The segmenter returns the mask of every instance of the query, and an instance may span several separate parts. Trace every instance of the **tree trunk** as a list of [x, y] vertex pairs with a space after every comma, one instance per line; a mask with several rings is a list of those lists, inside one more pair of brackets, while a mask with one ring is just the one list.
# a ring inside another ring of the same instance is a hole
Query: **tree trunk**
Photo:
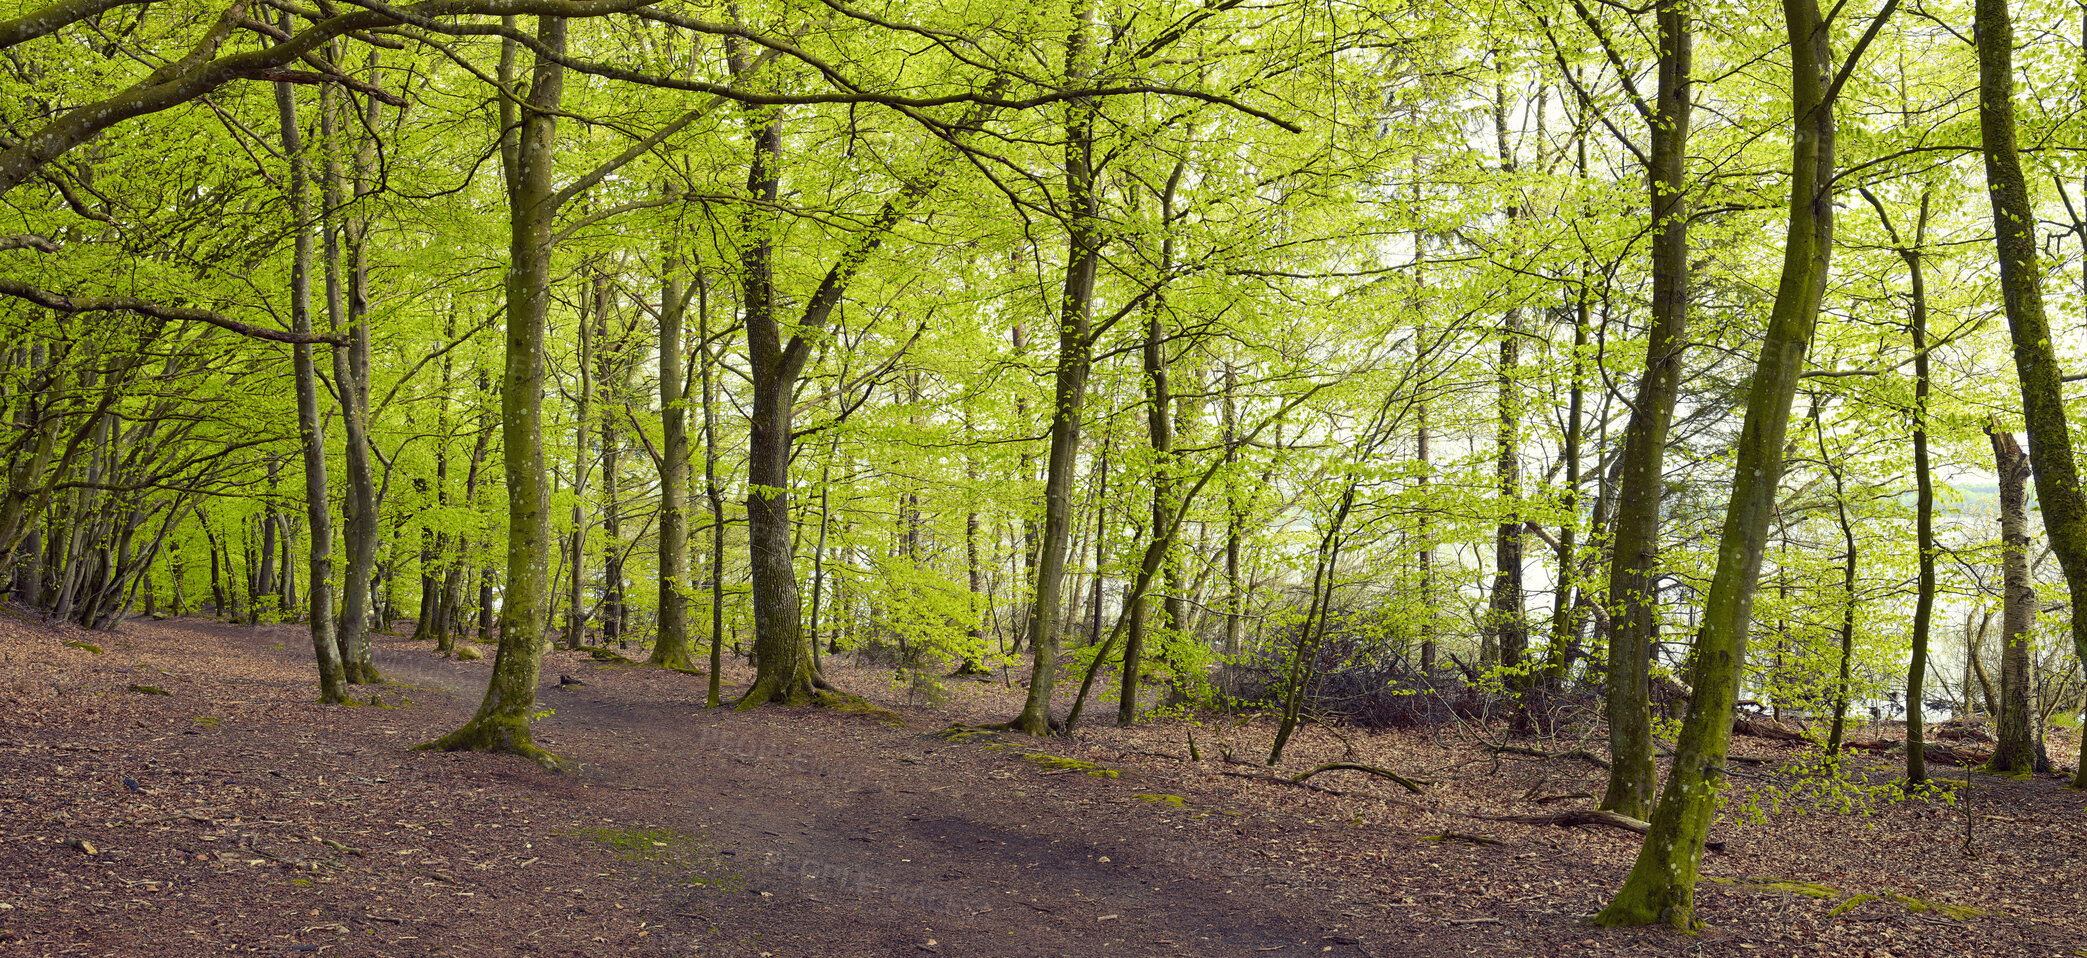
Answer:
[[688, 397], [683, 378], [682, 335], [688, 298], [683, 289], [684, 260], [668, 255], [662, 268], [662, 300], [658, 336], [659, 402], [664, 426], [659, 464], [660, 496], [658, 519], [658, 634], [648, 664], [691, 672], [695, 671], [688, 620], [689, 550], [687, 522], [689, 462], [686, 401]]
[[[738, 707], [744, 708], [767, 702], [804, 705], [814, 701], [814, 674], [802, 630], [799, 591], [794, 566], [788, 487], [795, 383], [808, 355], [799, 338], [783, 341], [773, 269], [778, 222], [766, 209], [748, 209], [743, 226], [748, 239], [742, 253], [743, 300], [753, 394], [749, 426], [747, 520], [755, 627], [756, 682]], [[774, 204], [779, 196], [782, 137], [781, 113], [765, 112], [754, 132], [754, 155], [748, 171], [747, 192], [759, 203]]]
[[572, 485], [573, 504], [570, 511], [571, 526], [565, 552], [570, 556], [566, 621], [563, 643], [565, 649], [577, 649], [583, 646], [587, 613], [584, 593], [586, 532], [588, 514], [585, 508], [590, 456], [589, 446], [595, 384], [594, 371], [595, 349], [591, 318], [583, 308], [577, 323], [579, 355], [575, 364], [579, 385], [574, 421], [575, 439]]
[[2036, 592], [2030, 574], [2027, 496], [2030, 462], [2012, 434], [1989, 428], [1997, 475], [2002, 546], [2001, 557], [2003, 586], [2001, 663], [1998, 702], [1997, 743], [1987, 769], [1998, 774], [2025, 775], [2039, 769], [2037, 736], [2031, 698], [2031, 631], [2037, 610]]
[[1911, 245], [1903, 244], [1880, 200], [1865, 189], [1861, 195], [1874, 207], [1908, 269], [1911, 298], [1908, 328], [1914, 351], [1914, 400], [1910, 415], [1916, 497], [1916, 527], [1918, 558], [1917, 595], [1910, 636], [1911, 652], [1905, 691], [1907, 771], [1905, 783], [1909, 793], [1928, 781], [1925, 766], [1925, 678], [1936, 588], [1935, 548], [1933, 526], [1934, 497], [1927, 428], [1930, 379], [1927, 332], [1927, 302], [1924, 271], [1924, 246], [1933, 190], [1924, 187]]
[[1658, 570], [1660, 507], [1664, 486], [1663, 459], [1678, 394], [1683, 355], [1687, 343], [1688, 283], [1687, 145], [1690, 132], [1693, 30], [1692, 8], [1679, 0], [1660, 0], [1656, 16], [1659, 39], [1659, 87], [1656, 107], [1647, 115], [1651, 145], [1647, 182], [1653, 219], [1652, 258], [1653, 293], [1645, 369], [1624, 431], [1620, 486], [1612, 525], [1612, 556], [1607, 598], [1612, 610], [1605, 699], [1612, 763], [1602, 809], [1641, 819], [1649, 816], [1657, 780], [1653, 759], [1649, 693], [1651, 642], [1658, 614], [1654, 582]]
[[[564, 69], [549, 57], [537, 57], [521, 115], [502, 127], [514, 132], [503, 145], [511, 230], [510, 265], [506, 278], [506, 344], [501, 387], [502, 443], [509, 504], [506, 590], [500, 613], [500, 639], [486, 693], [478, 712], [463, 727], [422, 748], [515, 752], [555, 769], [564, 763], [534, 744], [529, 730], [545, 640], [545, 599], [549, 584], [547, 558], [552, 545], [542, 441], [541, 398], [545, 376], [543, 348], [548, 313], [557, 206], [552, 178]], [[538, 17], [537, 38], [550, 51], [563, 53], [567, 33], [564, 17]], [[511, 76], [514, 43], [503, 46], [503, 74]], [[503, 113], [515, 112], [516, 105], [503, 99]]]
[[709, 343], [710, 329], [707, 289], [704, 278], [699, 274], [696, 278], [699, 308], [699, 365], [704, 419], [703, 426], [705, 450], [705, 490], [711, 513], [710, 615], [709, 672], [707, 690], [707, 708], [720, 706], [725, 597], [724, 585], [725, 537], [725, 516], [722, 486], [718, 477], [717, 401]]
[[1316, 674], [1317, 652], [1324, 635], [1337, 573], [1344, 526], [1352, 508], [1357, 489], [1352, 481], [1345, 491], [1336, 512], [1319, 544], [1311, 597], [1312, 605], [1300, 629], [1284, 686], [1284, 704], [1281, 719], [1266, 763], [1271, 766], [1277, 764], [1288, 741], [1299, 722], [1308, 685]]
[[[313, 346], [301, 343], [292, 346], [294, 378], [299, 414], [299, 432], [305, 476], [305, 495], [310, 536], [308, 585], [309, 617], [322, 703], [337, 704], [347, 702], [347, 677], [335, 634], [332, 583], [332, 523], [324, 432], [325, 415], [319, 404]], [[291, 159], [288, 175], [289, 217], [295, 225], [290, 296], [292, 331], [311, 332], [310, 281], [312, 247], [306, 207], [308, 171], [301, 144], [293, 88], [286, 82], [274, 84], [285, 154]], [[225, 601], [215, 543], [207, 520], [202, 524], [211, 547], [211, 576], [214, 599], [222, 615]], [[281, 17], [286, 29], [292, 19], [286, 11]]]
[[1843, 537], [1842, 613], [1839, 634], [1838, 672], [1832, 697], [1833, 717], [1825, 752], [1830, 757], [1839, 756], [1845, 739], [1845, 724], [1851, 696], [1851, 675], [1854, 638], [1858, 606], [1857, 579], [1859, 554], [1853, 525], [1850, 519], [1843, 473], [1826, 446], [1822, 425], [1815, 410], [1813, 423], [1818, 442], [1821, 460], [1825, 464], [1833, 482], [1837, 521]]
[[[1032, 659], [1030, 687], [1022, 710], [1007, 727], [1031, 735], [1049, 735], [1058, 724], [1050, 712], [1060, 642], [1058, 612], [1072, 521], [1071, 504], [1087, 382], [1091, 364], [1091, 312], [1103, 238], [1099, 229], [1093, 130], [1098, 107], [1091, 98], [1077, 97], [1066, 102], [1064, 168], [1069, 252], [1060, 303], [1059, 340], [1045, 485], [1045, 510], [1029, 630]], [[1065, 71], [1068, 83], [1078, 84], [1093, 72], [1089, 33], [1093, 26], [1091, 6], [1083, 0], [1074, 0], [1074, 21], [1065, 41]]]
[[[1790, 207], [1781, 278], [1749, 392], [1715, 573], [1705, 603], [1688, 682], [1693, 692], [1667, 780], [1650, 820], [1651, 827], [1628, 879], [1595, 921], [1610, 926], [1662, 923], [1686, 930], [1696, 926], [1694, 890], [1708, 829], [1715, 815], [1744, 661], [1751, 609], [1784, 463], [1784, 444], [1794, 392], [1815, 327], [1830, 262], [1833, 234], [1834, 124], [1829, 36], [1815, 0], [1784, 0], [1791, 54], [1793, 129]], [[1889, 0], [1867, 36], [1874, 36], [1896, 1]], [[1842, 69], [1851, 67], [1861, 52], [1859, 46]]]
[[[327, 311], [331, 330], [348, 335], [347, 347], [337, 345], [331, 350], [344, 430], [345, 491], [342, 505], [346, 566], [336, 639], [351, 684], [370, 684], [382, 681], [372, 661], [368, 615], [369, 583], [374, 571], [380, 528], [368, 447], [369, 333], [367, 323], [365, 225], [360, 213], [343, 223], [337, 211], [345, 206], [345, 190], [339, 162], [340, 123], [334, 118], [338, 93], [333, 85], [321, 86], [321, 134], [332, 149], [326, 157], [323, 184], [327, 212], [324, 218]], [[346, 244], [347, 302], [342, 303], [342, 244]], [[364, 192], [359, 169], [354, 191], [358, 196]]]
[[[2039, 507], [2046, 532], [2066, 578], [2072, 608], [2071, 631], [2076, 658], [2087, 664], [2087, 616], [2076, 612], [2087, 608], [2087, 497], [2083, 497], [2061, 389], [2062, 378], [2043, 301], [2035, 235], [2036, 213], [2029, 196], [2016, 145], [2012, 68], [2013, 28], [2007, 0], [1976, 0], [1976, 32], [1980, 73], [1980, 122], [2005, 311], [2008, 318]], [[2087, 788], [2087, 736], [2083, 736], [2075, 787]]]

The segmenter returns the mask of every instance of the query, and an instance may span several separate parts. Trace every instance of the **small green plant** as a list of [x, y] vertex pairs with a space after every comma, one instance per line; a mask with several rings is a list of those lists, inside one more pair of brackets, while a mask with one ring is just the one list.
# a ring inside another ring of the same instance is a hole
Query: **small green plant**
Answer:
[[98, 655], [105, 654], [105, 650], [97, 645], [83, 641], [75, 640], [64, 642], [64, 645], [70, 647], [86, 651], [90, 653]]

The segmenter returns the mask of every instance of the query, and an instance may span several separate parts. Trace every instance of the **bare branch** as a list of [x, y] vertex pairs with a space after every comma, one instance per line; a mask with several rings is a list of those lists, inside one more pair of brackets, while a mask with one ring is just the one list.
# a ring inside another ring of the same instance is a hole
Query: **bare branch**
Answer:
[[252, 325], [209, 310], [160, 304], [130, 296], [75, 297], [43, 290], [11, 279], [0, 278], [0, 294], [28, 301], [61, 313], [128, 312], [168, 321], [201, 322], [252, 338], [291, 344], [345, 344], [345, 336], [337, 334], [302, 334]]

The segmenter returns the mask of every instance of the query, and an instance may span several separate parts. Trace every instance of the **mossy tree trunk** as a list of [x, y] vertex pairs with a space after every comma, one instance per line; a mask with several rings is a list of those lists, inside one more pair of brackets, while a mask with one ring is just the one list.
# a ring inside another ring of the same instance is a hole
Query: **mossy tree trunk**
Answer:
[[[522, 105], [502, 99], [503, 128], [514, 132], [502, 144], [510, 214], [510, 266], [506, 276], [506, 354], [501, 383], [502, 443], [509, 504], [506, 588], [499, 616], [500, 637], [486, 694], [476, 714], [464, 726], [422, 748], [513, 752], [555, 768], [561, 760], [533, 744], [530, 727], [545, 640], [545, 600], [549, 585], [548, 555], [553, 548], [542, 440], [541, 397], [545, 378], [543, 344], [548, 314], [558, 194], [553, 188], [553, 161], [565, 70], [551, 58], [537, 57]], [[562, 17], [538, 17], [537, 40], [556, 53], [565, 49], [566, 23]], [[511, 76], [515, 45], [511, 42], [503, 49], [503, 80]]]
[[[2013, 28], [2007, 0], [1977, 0], [1975, 11], [1980, 80], [1980, 123], [2005, 312], [2008, 319], [2039, 506], [2044, 527], [2066, 578], [2072, 607], [2071, 631], [2076, 658], [2087, 663], [2087, 599], [2087, 496], [2083, 496], [2061, 388], [2062, 378], [2044, 305], [2035, 232], [2036, 216], [2020, 164], [2016, 138], [2012, 68]], [[2087, 736], [2083, 736], [2075, 787], [2087, 788]]]
[[[1023, 709], [1007, 727], [1031, 735], [1048, 735], [1059, 726], [1051, 711], [1060, 641], [1058, 618], [1072, 522], [1072, 498], [1087, 383], [1092, 362], [1091, 313], [1102, 242], [1097, 213], [1094, 126], [1099, 107], [1091, 97], [1075, 97], [1066, 103], [1063, 166], [1067, 211], [1068, 251], [1058, 319], [1059, 347], [1053, 380], [1054, 395], [1044, 489], [1044, 511], [1028, 630], [1032, 655], [1030, 685]], [[1068, 85], [1077, 85], [1092, 73], [1095, 54], [1090, 44], [1094, 10], [1086, 0], [1073, 0], [1073, 21], [1065, 41], [1065, 72]]]
[[[1141, 350], [1146, 392], [1146, 427], [1153, 455], [1150, 526], [1152, 541], [1171, 543], [1175, 511], [1179, 508], [1175, 486], [1179, 464], [1175, 450], [1174, 397], [1166, 351], [1168, 343], [1164, 318], [1168, 309], [1163, 291], [1156, 293], [1146, 309], [1145, 337]], [[1130, 610], [1132, 618], [1125, 640], [1117, 723], [1127, 727], [1135, 720], [1149, 604], [1143, 596], [1136, 597]], [[1170, 561], [1168, 596], [1161, 608], [1165, 613], [1162, 628], [1184, 628], [1177, 567]], [[1186, 157], [1177, 161], [1159, 196], [1162, 223], [1173, 223], [1176, 193], [1187, 166]], [[1161, 282], [1172, 272], [1174, 256], [1174, 236], [1170, 233], [1161, 239], [1156, 269]]]
[[[949, 157], [930, 157], [915, 174], [902, 178], [898, 188], [847, 242], [785, 331], [775, 261], [782, 222], [778, 206], [783, 174], [783, 112], [777, 108], [749, 109], [753, 149], [746, 190], [754, 200], [741, 219], [740, 275], [752, 405], [749, 421], [747, 523], [755, 625], [755, 679], [737, 708], [749, 708], [765, 703], [802, 704], [822, 701], [826, 686], [815, 667], [803, 625], [800, 595], [794, 564], [794, 527], [789, 506], [795, 390], [825, 331], [853, 283], [894, 230], [939, 183], [952, 164]], [[957, 130], [976, 129], [988, 115], [984, 108], [974, 107], [954, 124]], [[731, 53], [734, 78], [746, 78], [753, 66], [737, 48]], [[998, 80], [987, 92], [999, 91]]]
[[658, 331], [659, 399], [664, 430], [659, 460], [660, 498], [658, 517], [658, 634], [647, 664], [688, 671], [695, 670], [688, 620], [689, 556], [687, 520], [689, 461], [686, 400], [681, 341], [687, 302], [683, 260], [669, 252], [662, 268], [662, 302]]
[[1605, 707], [1612, 764], [1601, 809], [1641, 819], [1649, 814], [1657, 782], [1653, 758], [1649, 689], [1651, 639], [1658, 614], [1655, 590], [1659, 549], [1659, 509], [1664, 488], [1663, 460], [1677, 397], [1687, 334], [1688, 266], [1687, 147], [1690, 129], [1693, 40], [1692, 7], [1684, 0], [1661, 0], [1655, 13], [1659, 39], [1658, 87], [1655, 104], [1637, 104], [1649, 127], [1648, 188], [1652, 216], [1651, 267], [1653, 290], [1644, 369], [1624, 431], [1607, 598], [1612, 610], [1606, 677]]
[[[330, 704], [347, 702], [347, 678], [334, 631], [332, 538], [333, 532], [324, 432], [325, 415], [319, 404], [316, 369], [311, 344], [303, 343], [292, 345], [294, 377], [305, 478], [306, 519], [310, 527], [308, 609], [312, 639], [319, 676], [321, 701]], [[289, 215], [295, 227], [290, 285], [290, 309], [293, 332], [311, 334], [310, 284], [312, 245], [307, 220], [308, 167], [302, 147], [293, 86], [277, 81], [275, 89], [285, 155], [290, 159], [287, 180]], [[212, 584], [220, 611], [224, 607], [214, 541], [211, 554]], [[210, 537], [208, 522], [204, 522], [206, 537]], [[286, 24], [291, 16], [285, 12], [282, 17]]]
[[340, 94], [333, 85], [321, 86], [321, 133], [330, 146], [322, 181], [325, 196], [326, 304], [332, 332], [346, 336], [346, 346], [333, 349], [333, 370], [342, 413], [345, 484], [342, 506], [346, 561], [336, 637], [350, 682], [367, 685], [382, 681], [373, 663], [369, 632], [369, 601], [379, 538], [378, 496], [371, 468], [368, 444], [369, 348], [365, 238], [367, 224], [363, 214], [342, 215], [350, 188], [358, 198], [365, 192], [359, 167], [365, 162], [363, 137], [355, 136], [354, 162], [359, 166], [352, 188], [339, 163], [345, 128], [377, 129], [374, 113], [351, 124], [338, 117]]
[[1684, 930], [1696, 926], [1694, 892], [1709, 826], [1715, 817], [1744, 662], [1751, 611], [1784, 464], [1784, 446], [1794, 394], [1816, 323], [1830, 263], [1833, 235], [1834, 102], [1839, 87], [1896, 6], [1897, 0], [1887, 0], [1837, 75], [1833, 71], [1828, 29], [1815, 0], [1785, 0], [1783, 5], [1791, 54], [1793, 128], [1790, 207], [1781, 277], [1749, 391], [1728, 506], [1719, 541], [1717, 566], [1704, 606], [1689, 677], [1693, 694], [1669, 774], [1633, 869], [1613, 900], [1596, 916], [1596, 923], [1613, 926], [1663, 923]]

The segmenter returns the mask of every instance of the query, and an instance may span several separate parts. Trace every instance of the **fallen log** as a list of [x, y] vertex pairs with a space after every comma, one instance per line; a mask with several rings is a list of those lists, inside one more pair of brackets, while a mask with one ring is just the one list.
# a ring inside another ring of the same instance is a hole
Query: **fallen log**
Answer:
[[1356, 763], [1338, 762], [1322, 764], [1311, 769], [1290, 777], [1289, 781], [1294, 784], [1304, 784], [1306, 780], [1323, 772], [1341, 770], [1359, 771], [1393, 781], [1415, 794], [1421, 793], [1421, 786], [1433, 783], [1420, 780], [1411, 779], [1385, 768]]
[[1735, 717], [1733, 729], [1734, 734], [1765, 738], [1778, 741], [1799, 742], [1809, 741], [1802, 733], [1772, 720], [1763, 720], [1741, 715]]
[[1343, 797], [1345, 792], [1305, 782], [1297, 781], [1266, 773], [1252, 773], [1228, 771], [1219, 771], [1220, 775], [1268, 783], [1292, 786]]
[[1473, 815], [1472, 817], [1491, 821], [1559, 827], [1600, 826], [1624, 830], [1643, 836], [1649, 831], [1649, 823], [1642, 820], [1610, 811], [1581, 809], [1546, 815], [1512, 816], [1491, 816]]
[[1925, 761], [1967, 768], [1985, 765], [1991, 758], [1990, 752], [1981, 752], [1966, 748], [1931, 741], [1923, 743], [1923, 756]]

